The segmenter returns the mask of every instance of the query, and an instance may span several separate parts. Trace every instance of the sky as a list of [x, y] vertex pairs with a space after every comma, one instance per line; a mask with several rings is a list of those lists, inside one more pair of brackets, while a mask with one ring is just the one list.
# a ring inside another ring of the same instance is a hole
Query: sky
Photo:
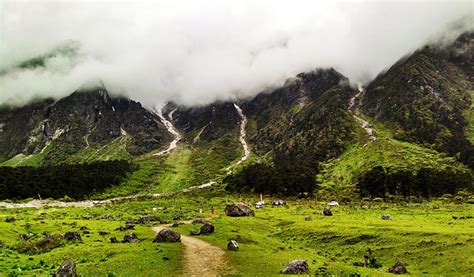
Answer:
[[[186, 105], [203, 105], [218, 100], [231, 100], [252, 96], [265, 89], [282, 85], [285, 80], [299, 73], [322, 67], [333, 67], [350, 79], [352, 83], [367, 82], [405, 55], [442, 36], [453, 38], [463, 30], [473, 28], [473, 6], [472, 2], [390, 1], [377, 2], [349, 1], [211, 0], [135, 1], [131, 2], [95, 1], [30, 1], [12, 2], [0, 0], [0, 73], [0, 104], [21, 105], [37, 98], [66, 96], [79, 88], [102, 81], [111, 94], [128, 96], [148, 107], [157, 107], [171, 100]], [[77, 49], [74, 55], [64, 53], [49, 57], [44, 67], [25, 69], [14, 68], [21, 62], [47, 53], [62, 45], [74, 45]]]

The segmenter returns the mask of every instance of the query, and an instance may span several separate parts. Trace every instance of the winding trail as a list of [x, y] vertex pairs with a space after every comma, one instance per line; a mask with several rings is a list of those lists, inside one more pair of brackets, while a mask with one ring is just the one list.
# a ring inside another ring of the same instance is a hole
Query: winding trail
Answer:
[[[162, 112], [154, 112], [160, 119], [165, 126], [169, 133], [171, 133], [174, 137], [173, 141], [170, 144], [167, 149], [164, 150], [154, 154], [154, 156], [161, 156], [169, 154], [171, 151], [177, 147], [177, 143], [181, 140], [182, 137], [172, 123], [164, 117], [161, 113]], [[178, 109], [173, 109], [168, 115], [169, 119], [172, 120], [173, 118], [173, 113]]]
[[[190, 236], [181, 235], [181, 242], [184, 248], [183, 263], [183, 270], [179, 275], [186, 276], [221, 276], [224, 272], [228, 272], [229, 268], [225, 252], [224, 250], [198, 238]], [[151, 228], [157, 233], [168, 226], [160, 226]], [[187, 222], [188, 225], [191, 222]]]
[[369, 137], [369, 141], [371, 142], [376, 140], [376, 138], [375, 133], [376, 135], [375, 129], [373, 129], [371, 124], [362, 118], [361, 118], [357, 107], [356, 106], [356, 102], [358, 98], [360, 98], [365, 91], [363, 87], [359, 85], [358, 88], [358, 93], [353, 96], [350, 101], [348, 108], [349, 113], [353, 116], [360, 125], [367, 133]]

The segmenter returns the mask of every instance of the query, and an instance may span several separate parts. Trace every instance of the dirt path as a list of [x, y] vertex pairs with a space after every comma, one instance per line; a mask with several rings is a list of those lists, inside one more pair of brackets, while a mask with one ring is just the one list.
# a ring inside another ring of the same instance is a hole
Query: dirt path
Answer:
[[[187, 276], [220, 276], [229, 271], [229, 268], [225, 251], [202, 240], [195, 237], [181, 235], [181, 242], [184, 248], [183, 263], [183, 268], [180, 275]], [[158, 226], [151, 229], [157, 233], [167, 226]]]

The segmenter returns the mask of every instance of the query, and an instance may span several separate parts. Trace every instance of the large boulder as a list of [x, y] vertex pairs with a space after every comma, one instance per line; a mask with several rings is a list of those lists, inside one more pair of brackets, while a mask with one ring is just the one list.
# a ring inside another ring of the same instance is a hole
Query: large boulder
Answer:
[[133, 233], [125, 234], [124, 237], [123, 242], [128, 243], [139, 243], [140, 241], [135, 233], [131, 232]]
[[233, 203], [231, 204], [227, 204], [225, 208], [225, 212], [227, 216], [231, 216], [235, 217], [240, 216], [254, 216], [255, 214], [255, 212], [247, 205], [243, 203]]
[[331, 210], [328, 208], [324, 208], [323, 213], [324, 216], [332, 216], [333, 215]]
[[408, 272], [406, 268], [406, 264], [402, 262], [398, 261], [394, 266], [388, 269], [389, 274], [390, 273], [397, 274], [407, 274]]
[[286, 274], [303, 274], [308, 272], [309, 270], [309, 266], [306, 261], [302, 260], [293, 260], [295, 261], [291, 261], [287, 266], [287, 267], [282, 270], [281, 273]]
[[237, 241], [233, 240], [230, 240], [227, 245], [227, 249], [231, 251], [238, 251], [239, 247], [239, 243], [238, 245]]
[[208, 223], [201, 226], [200, 230], [200, 234], [210, 234], [214, 232], [214, 226], [212, 224]]
[[180, 242], [181, 240], [181, 235], [177, 232], [171, 229], [167, 228], [160, 230], [153, 241], [154, 242]]
[[76, 270], [76, 266], [73, 260], [68, 260], [64, 262], [60, 267], [53, 275], [53, 277], [76, 277], [77, 275]]
[[66, 232], [64, 235], [64, 239], [68, 241], [82, 241], [81, 235], [77, 232], [75, 231], [69, 231], [71, 232]]

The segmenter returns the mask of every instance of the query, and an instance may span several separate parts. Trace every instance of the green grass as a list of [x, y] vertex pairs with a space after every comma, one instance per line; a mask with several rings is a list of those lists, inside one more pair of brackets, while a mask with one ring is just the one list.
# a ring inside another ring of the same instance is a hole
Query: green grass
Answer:
[[[113, 231], [119, 226], [123, 225], [126, 219], [151, 214], [170, 220], [177, 216], [183, 221], [201, 216], [208, 217], [213, 206], [218, 214], [211, 220], [216, 228], [215, 234], [198, 237], [224, 249], [229, 239], [236, 239], [240, 245], [240, 250], [236, 252], [225, 251], [236, 276], [277, 276], [288, 262], [295, 259], [304, 259], [309, 263], [311, 276], [323, 266], [332, 275], [347, 276], [353, 273], [371, 276], [389, 275], [386, 270], [398, 261], [407, 262], [410, 274], [416, 276], [427, 274], [431, 276], [466, 276], [473, 275], [472, 265], [474, 261], [474, 226], [471, 219], [455, 220], [451, 216], [465, 216], [474, 214], [474, 206], [457, 202], [433, 200], [429, 201], [390, 203], [351, 203], [333, 209], [334, 216], [326, 217], [321, 214], [325, 201], [287, 199], [288, 207], [267, 207], [256, 211], [256, 217], [233, 218], [225, 216], [223, 210], [226, 203], [239, 200], [250, 202], [257, 200], [257, 196], [229, 194], [218, 188], [158, 199], [124, 202], [105, 206], [85, 209], [73, 208], [57, 208], [2, 210], [0, 217], [1, 239], [9, 246], [0, 249], [0, 275], [6, 275], [20, 267], [25, 275], [49, 275], [67, 258], [73, 258], [77, 264], [78, 272], [83, 276], [105, 276], [109, 272], [113, 272], [118, 276], [168, 276], [178, 273], [181, 266], [181, 244], [153, 244], [151, 227], [158, 224], [135, 225], [138, 238], [146, 239], [141, 244], [111, 244], [108, 240], [111, 235], [121, 240], [125, 232]], [[84, 243], [67, 243], [47, 253], [28, 256], [17, 253], [14, 246], [21, 241], [17, 234], [29, 232], [40, 234], [45, 231], [57, 234], [72, 230], [78, 231], [81, 226], [87, 226], [91, 232], [90, 237], [82, 236]], [[373, 249], [375, 258], [383, 265], [379, 270], [354, 266], [353, 262], [363, 262], [368, 248]], [[184, 225], [174, 229], [186, 235], [192, 230], [198, 229], [200, 225]], [[13, 216], [18, 220], [13, 223], [5, 223], [6, 216]], [[112, 232], [104, 238], [96, 234], [99, 230]], [[390, 213], [393, 220], [381, 220], [380, 215]], [[92, 215], [94, 220], [82, 220], [83, 215]], [[115, 217], [111, 220], [103, 219], [105, 215], [110, 213]], [[46, 264], [34, 270], [41, 260]], [[313, 221], [304, 221], [305, 216], [311, 216]], [[71, 222], [77, 222], [77, 227], [70, 226]], [[267, 203], [272, 199], [265, 196]], [[25, 228], [26, 222], [32, 226]]]

